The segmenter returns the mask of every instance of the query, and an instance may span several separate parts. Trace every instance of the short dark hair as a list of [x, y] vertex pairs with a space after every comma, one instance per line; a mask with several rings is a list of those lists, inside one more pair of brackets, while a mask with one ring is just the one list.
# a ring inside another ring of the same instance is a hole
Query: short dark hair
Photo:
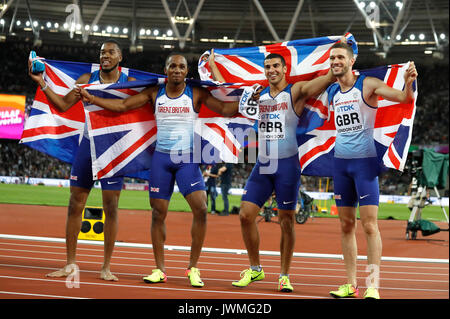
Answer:
[[286, 62], [283, 56], [279, 54], [275, 53], [271, 53], [269, 54], [265, 57], [264, 61], [269, 59], [278, 58], [281, 60], [283, 66], [286, 66]]
[[354, 57], [354, 53], [352, 47], [348, 44], [344, 42], [336, 42], [331, 48], [331, 49], [340, 48], [345, 49], [348, 53], [349, 57], [352, 58]]
[[102, 45], [106, 43], [111, 43], [115, 44], [118, 48], [121, 53], [122, 51], [122, 49], [120, 43], [113, 39], [108, 39], [102, 43]]
[[181, 56], [185, 59], [187, 67], [188, 65], [188, 63], [186, 57], [182, 54], [177, 52], [174, 52], [170, 53], [167, 57], [165, 61], [164, 68], [164, 69], [166, 68], [170, 58], [174, 56]]

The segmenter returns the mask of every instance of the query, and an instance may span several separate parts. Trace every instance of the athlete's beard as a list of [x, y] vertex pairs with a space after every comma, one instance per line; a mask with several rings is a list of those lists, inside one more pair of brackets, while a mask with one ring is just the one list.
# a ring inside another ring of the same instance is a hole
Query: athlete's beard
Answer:
[[108, 69], [102, 68], [102, 70], [101, 68], [102, 72], [107, 73], [109, 73], [115, 69], [117, 69], [119, 63], [118, 63], [112, 67]]
[[333, 75], [337, 77], [343, 76], [348, 72], [349, 68], [348, 64], [347, 66], [343, 66], [342, 69], [342, 71], [340, 72], [333, 72]]

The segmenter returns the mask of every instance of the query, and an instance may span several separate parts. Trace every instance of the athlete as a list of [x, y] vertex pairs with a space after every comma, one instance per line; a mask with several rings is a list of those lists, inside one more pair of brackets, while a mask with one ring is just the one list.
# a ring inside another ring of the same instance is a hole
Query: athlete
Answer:
[[[272, 53], [266, 56], [264, 62], [264, 73], [270, 85], [259, 92], [259, 105], [260, 119], [258, 123], [259, 152], [257, 161], [247, 181], [242, 198], [239, 214], [243, 239], [249, 256], [250, 268], [242, 271], [240, 280], [231, 284], [237, 287], [244, 287], [255, 281], [264, 279], [265, 275], [260, 262], [259, 247], [259, 234], [256, 219], [261, 208], [274, 191], [278, 207], [278, 217], [281, 229], [280, 251], [281, 255], [281, 272], [279, 278], [278, 290], [284, 292], [293, 292], [289, 277], [289, 271], [295, 243], [294, 217], [300, 183], [300, 167], [296, 134], [299, 117], [302, 113], [307, 99], [317, 96], [322, 92], [335, 80], [331, 72], [310, 81], [301, 81], [290, 85], [286, 80], [287, 67], [285, 60], [281, 55]], [[211, 52], [210, 59], [211, 73], [215, 80], [224, 81], [214, 62], [214, 52]]]
[[153, 108], [158, 128], [156, 146], [151, 165], [149, 186], [150, 202], [152, 209], [152, 216], [151, 235], [154, 255], [157, 268], [153, 270], [152, 274], [143, 278], [145, 282], [150, 283], [166, 282], [167, 278], [164, 263], [164, 243], [166, 238], [165, 221], [168, 211], [169, 202], [173, 191], [175, 181], [190, 207], [193, 214], [193, 221], [191, 229], [192, 240], [189, 264], [186, 273], [193, 287], [204, 287], [197, 264], [205, 237], [207, 211], [205, 186], [199, 164], [193, 162], [193, 129], [202, 103], [210, 109], [224, 116], [231, 116], [238, 112], [238, 102], [225, 103], [213, 97], [206, 89], [186, 84], [185, 79], [188, 72], [188, 65], [185, 57], [177, 54], [172, 54], [166, 60], [164, 72], [167, 76], [167, 83], [146, 88], [137, 95], [124, 99], [104, 99], [90, 95], [86, 90], [79, 88], [84, 99], [103, 108], [118, 112], [138, 108], [149, 102]]
[[[77, 239], [81, 228], [82, 212], [91, 189], [94, 183], [92, 172], [92, 166], [86, 120], [83, 137], [77, 150], [71, 171], [70, 184], [70, 196], [66, 226], [66, 240], [67, 258], [66, 265], [60, 270], [47, 274], [48, 277], [64, 277], [70, 275], [76, 268], [76, 257]], [[103, 208], [105, 213], [104, 236], [104, 261], [99, 278], [110, 281], [118, 281], [117, 277], [110, 272], [110, 264], [118, 228], [118, 204], [123, 182], [123, 176], [100, 180], [102, 190]], [[100, 51], [100, 70], [83, 74], [76, 80], [76, 84], [97, 83], [111, 83], [133, 81], [136, 79], [130, 77], [119, 71], [119, 65], [122, 60], [121, 48], [115, 40], [107, 40], [102, 45]], [[49, 102], [63, 112], [67, 111], [82, 98], [77, 89], [73, 89], [64, 96], [57, 95], [45, 82], [42, 73], [34, 75], [31, 71], [31, 61], [29, 61], [29, 74], [32, 80], [40, 85]]]
[[375, 119], [379, 97], [401, 103], [409, 103], [413, 101], [414, 95], [412, 85], [417, 76], [417, 71], [412, 61], [404, 74], [405, 85], [403, 90], [393, 89], [377, 78], [353, 74], [352, 69], [355, 60], [351, 47], [345, 42], [340, 42], [332, 46], [330, 54], [330, 67], [337, 81], [327, 89], [329, 106], [334, 108], [337, 133], [334, 150], [334, 193], [341, 226], [341, 241], [347, 277], [347, 284], [342, 285], [338, 290], [329, 292], [335, 298], [352, 297], [357, 297], [359, 292], [357, 284], [356, 271], [357, 248], [355, 232], [356, 228], [356, 208], [359, 202], [360, 217], [367, 244], [367, 258], [370, 271], [374, 280], [369, 280], [367, 289], [363, 298], [379, 299], [378, 279], [382, 250], [382, 243], [377, 222], [377, 218], [379, 199], [379, 189], [378, 176], [380, 172], [373, 135]]

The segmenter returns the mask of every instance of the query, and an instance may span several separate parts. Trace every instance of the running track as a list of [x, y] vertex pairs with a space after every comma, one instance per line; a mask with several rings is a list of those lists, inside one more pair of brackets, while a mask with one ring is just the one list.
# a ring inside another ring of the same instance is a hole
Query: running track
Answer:
[[[339, 226], [337, 219], [315, 218], [302, 225], [296, 224], [296, 247], [290, 275], [295, 291], [289, 294], [276, 291], [279, 271], [278, 251], [280, 230], [276, 223], [260, 221], [259, 225], [261, 240], [262, 262], [267, 278], [242, 289], [232, 287], [231, 282], [239, 278], [239, 273], [248, 266], [248, 260], [241, 237], [238, 216], [208, 216], [208, 231], [199, 265], [205, 288], [192, 288], [184, 274], [189, 256], [191, 213], [170, 212], [167, 221], [167, 233], [166, 266], [168, 283], [151, 285], [143, 282], [142, 277], [149, 274], [154, 267], [149, 231], [150, 211], [120, 211], [120, 227], [112, 263], [112, 270], [119, 278], [119, 282], [108, 282], [97, 279], [103, 258], [103, 247], [100, 241], [80, 241], [77, 253], [80, 270], [79, 288], [68, 288], [65, 279], [46, 278], [45, 274], [62, 267], [65, 263], [64, 233], [66, 208], [19, 205], [0, 205], [0, 299], [76, 299], [80, 298], [111, 299], [287, 299], [330, 299], [328, 292], [346, 281], [344, 267], [340, 254]], [[417, 240], [404, 240], [406, 221], [379, 221], [383, 242], [383, 259], [380, 276], [380, 292], [383, 299], [449, 299], [448, 231], [423, 238], [419, 232]], [[365, 241], [359, 226], [358, 235], [358, 277], [361, 295], [364, 291], [366, 275]], [[436, 223], [442, 228], [448, 228], [447, 223]]]

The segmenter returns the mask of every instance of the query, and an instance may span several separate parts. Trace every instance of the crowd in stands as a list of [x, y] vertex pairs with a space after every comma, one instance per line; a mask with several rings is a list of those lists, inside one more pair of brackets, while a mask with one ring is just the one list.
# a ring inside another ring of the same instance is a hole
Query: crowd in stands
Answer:
[[[411, 144], [425, 146], [448, 144], [449, 108], [448, 60], [439, 63], [423, 65], [416, 63], [419, 74], [418, 84], [419, 94]], [[15, 140], [0, 139], [0, 176], [26, 176], [48, 178], [60, 178], [67, 179], [70, 175], [70, 164], [62, 162], [26, 146], [20, 144]], [[36, 87], [29, 77], [26, 63], [31, 49], [31, 44], [20, 42], [2, 42], [0, 46], [0, 57], [2, 72], [0, 72], [0, 93], [27, 95], [27, 110], [31, 105]], [[37, 50], [37, 54], [48, 59], [85, 62], [95, 62], [99, 61], [98, 48], [92, 47], [57, 45], [44, 45]], [[165, 59], [168, 52], [151, 53], [147, 52], [132, 54], [124, 51], [124, 58], [122, 65], [131, 68], [162, 74]], [[395, 194], [402, 195], [406, 193], [411, 179], [409, 175], [394, 171], [389, 171], [380, 177], [381, 194]], [[233, 174], [232, 187], [243, 188], [254, 164], [236, 164]], [[319, 186], [318, 178], [302, 176], [302, 183], [306, 190], [317, 191]], [[196, 70], [197, 62], [196, 58], [189, 58], [190, 70], [189, 77], [198, 78]], [[328, 191], [333, 191], [332, 179], [329, 184]], [[325, 189], [325, 179], [323, 179], [321, 188]], [[365, 66], [358, 66], [361, 70]]]

